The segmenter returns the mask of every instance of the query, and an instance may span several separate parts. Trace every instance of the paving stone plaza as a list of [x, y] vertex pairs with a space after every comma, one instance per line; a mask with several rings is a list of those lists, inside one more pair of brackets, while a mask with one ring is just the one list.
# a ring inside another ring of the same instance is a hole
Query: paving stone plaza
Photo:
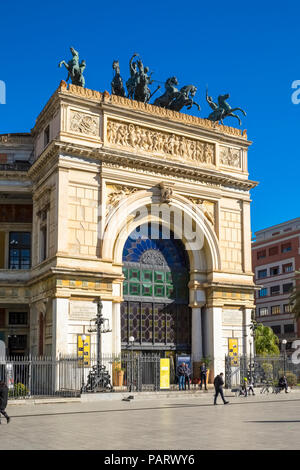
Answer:
[[202, 394], [175, 394], [174, 398], [160, 395], [155, 398], [153, 394], [136, 397], [131, 401], [94, 399], [90, 401], [73, 401], [38, 403], [9, 404], [7, 410], [12, 418], [9, 424], [2, 420], [0, 446], [1, 450], [145, 450], [261, 450], [272, 449], [295, 450], [300, 448], [299, 436], [300, 416], [300, 392], [294, 391], [288, 394], [270, 395], [257, 394], [252, 397], [232, 397], [230, 393], [226, 393], [231, 404], [224, 406], [220, 400], [217, 406], [213, 406], [213, 395], [210, 391]]

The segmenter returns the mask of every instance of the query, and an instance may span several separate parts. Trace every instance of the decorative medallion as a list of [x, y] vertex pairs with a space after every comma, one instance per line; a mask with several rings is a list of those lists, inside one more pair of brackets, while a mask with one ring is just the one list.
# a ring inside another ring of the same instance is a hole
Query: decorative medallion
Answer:
[[70, 131], [76, 133], [94, 136], [97, 137], [100, 135], [99, 130], [100, 125], [99, 122], [99, 117], [95, 116], [91, 116], [91, 115], [73, 111], [71, 111], [70, 120]]

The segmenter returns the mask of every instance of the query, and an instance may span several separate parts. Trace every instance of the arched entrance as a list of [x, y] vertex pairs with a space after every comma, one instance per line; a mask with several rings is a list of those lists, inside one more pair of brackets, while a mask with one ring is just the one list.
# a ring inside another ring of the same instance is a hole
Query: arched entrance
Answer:
[[128, 238], [123, 249], [123, 273], [125, 277], [123, 285], [123, 301], [121, 307], [121, 345], [123, 350], [130, 349], [129, 337], [134, 336], [134, 348], [145, 353], [159, 352], [163, 355], [169, 355], [176, 352], [189, 354], [191, 350], [191, 314], [189, 306], [189, 260], [185, 249], [181, 241], [174, 238], [172, 231], [169, 238], [164, 238], [162, 228], [158, 225], [153, 223], [140, 225]]

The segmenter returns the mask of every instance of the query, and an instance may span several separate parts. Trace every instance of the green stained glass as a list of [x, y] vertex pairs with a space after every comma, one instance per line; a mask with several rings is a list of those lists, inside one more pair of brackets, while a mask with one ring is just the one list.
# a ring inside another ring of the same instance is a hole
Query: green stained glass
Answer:
[[151, 270], [142, 270], [142, 281], [145, 282], [152, 282], [153, 276], [153, 274]]
[[142, 295], [145, 296], [152, 296], [152, 285], [150, 284], [142, 284]]
[[140, 285], [138, 283], [134, 283], [130, 282], [129, 287], [129, 294], [132, 295], [140, 295]]
[[164, 278], [165, 280], [164, 274], [166, 274], [162, 271], [154, 271], [154, 279], [155, 283], [164, 283]]
[[166, 272], [166, 282], [171, 283], [172, 283], [173, 279], [172, 277], [172, 273], [170, 272]]
[[127, 280], [128, 278], [128, 269], [126, 268], [122, 268], [123, 275], [124, 275]]
[[164, 293], [165, 289], [164, 286], [160, 285], [155, 285], [154, 288], [154, 295], [158, 297], [164, 297]]
[[139, 281], [140, 279], [140, 271], [139, 269], [131, 268], [133, 269], [129, 269], [129, 277], [130, 281], [135, 281], [133, 280]]

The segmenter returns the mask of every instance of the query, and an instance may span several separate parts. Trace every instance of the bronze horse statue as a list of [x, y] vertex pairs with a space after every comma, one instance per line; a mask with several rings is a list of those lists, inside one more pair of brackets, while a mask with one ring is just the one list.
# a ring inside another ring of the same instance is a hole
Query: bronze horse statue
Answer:
[[114, 61], [112, 67], [115, 73], [115, 74], [111, 83], [111, 93], [122, 97], [126, 97], [125, 88], [124, 90], [123, 82], [122, 78], [120, 74], [120, 70], [119, 61]]
[[174, 99], [177, 98], [180, 92], [179, 91], [176, 87], [178, 84], [177, 78], [175, 76], [168, 78], [165, 83], [165, 89], [166, 89], [165, 93], [156, 99], [153, 104], [156, 106], [168, 108], [171, 104]]
[[66, 80], [67, 82], [70, 78], [72, 82], [72, 84], [83, 87], [85, 86], [85, 80], [83, 76], [83, 71], [84, 71], [86, 67], [86, 63], [83, 59], [79, 65], [79, 54], [73, 47], [69, 47], [73, 57], [67, 64], [64, 60], [60, 62], [59, 62], [58, 66], [60, 67], [64, 65], [68, 71], [68, 75]]
[[218, 105], [214, 102], [212, 97], [208, 96], [208, 89], [206, 92], [206, 100], [213, 111], [208, 117], [209, 120], [217, 122], [220, 121], [223, 125], [223, 119], [229, 116], [236, 118], [239, 121], [239, 125], [241, 125], [241, 121], [240, 117], [236, 114], [234, 114], [235, 111], [239, 111], [243, 113], [244, 116], [246, 116], [246, 112], [242, 109], [238, 107], [232, 109], [226, 100], [231, 96], [228, 94], [218, 96]]
[[188, 85], [181, 88], [176, 97], [171, 103], [168, 107], [168, 109], [179, 111], [186, 105], [189, 110], [194, 104], [198, 109], [199, 112], [201, 108], [199, 104], [194, 101], [193, 99], [197, 91], [197, 88], [193, 85]]

